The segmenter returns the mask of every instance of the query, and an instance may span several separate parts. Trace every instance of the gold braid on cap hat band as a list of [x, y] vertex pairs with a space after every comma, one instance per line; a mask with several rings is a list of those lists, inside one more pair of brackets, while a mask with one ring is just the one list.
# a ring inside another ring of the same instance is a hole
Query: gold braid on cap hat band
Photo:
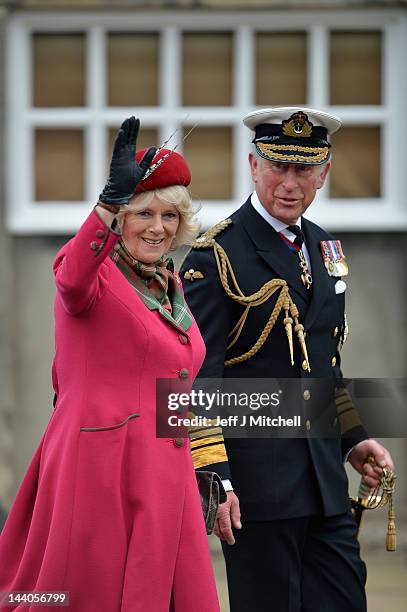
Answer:
[[[321, 162], [325, 160], [329, 151], [328, 147], [311, 147], [295, 145], [272, 144], [268, 143], [256, 142], [256, 146], [260, 152], [267, 156], [272, 156], [277, 159], [281, 159], [282, 161], [303, 162]], [[293, 155], [289, 155], [277, 152], [280, 151], [293, 151], [306, 152], [308, 151], [312, 154], [308, 156], [299, 154]]]
[[[257, 292], [245, 297], [239, 286], [230, 261], [225, 251], [215, 240], [213, 236], [230, 224], [229, 219], [216, 225], [194, 242], [194, 248], [213, 248], [215, 258], [221, 283], [227, 295], [236, 302], [246, 307], [241, 316], [229, 334], [231, 340], [226, 350], [230, 349], [237, 341], [242, 331], [248, 315], [251, 308], [262, 304], [280, 289], [280, 293], [270, 316], [264, 328], [256, 342], [248, 351], [243, 354], [225, 361], [224, 366], [232, 366], [250, 359], [259, 351], [266, 341], [282, 310], [285, 312], [284, 324], [289, 346], [291, 365], [294, 365], [293, 344], [293, 323], [307, 368], [308, 372], [311, 371], [306, 347], [304, 327], [298, 320], [299, 312], [290, 295], [286, 281], [282, 279], [274, 279], [267, 281]], [[229, 285], [228, 274], [230, 274], [236, 293], [233, 292]]]

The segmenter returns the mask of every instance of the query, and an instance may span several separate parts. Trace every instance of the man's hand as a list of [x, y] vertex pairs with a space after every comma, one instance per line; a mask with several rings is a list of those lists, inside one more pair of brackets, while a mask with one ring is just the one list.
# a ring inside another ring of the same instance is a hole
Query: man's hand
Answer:
[[[382, 472], [382, 468], [386, 467], [394, 471], [394, 464], [390, 454], [384, 446], [372, 439], [367, 439], [355, 445], [350, 454], [348, 460], [355, 470], [360, 473], [368, 486], [373, 489], [379, 484]], [[373, 467], [367, 461], [368, 455], [373, 455], [377, 465]]]
[[225, 540], [228, 544], [232, 545], [235, 543], [235, 539], [233, 535], [232, 527], [236, 529], [241, 529], [242, 526], [240, 520], [241, 515], [240, 510], [239, 499], [232, 490], [227, 493], [227, 501], [219, 505], [214, 531], [215, 534], [221, 539]]

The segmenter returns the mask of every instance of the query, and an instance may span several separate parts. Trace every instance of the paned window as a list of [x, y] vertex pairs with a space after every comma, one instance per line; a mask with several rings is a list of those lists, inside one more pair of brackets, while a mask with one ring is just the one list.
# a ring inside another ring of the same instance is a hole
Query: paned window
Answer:
[[96, 200], [106, 178], [115, 132], [124, 118], [133, 114], [140, 117], [142, 126], [138, 142], [140, 148], [163, 143], [172, 135], [168, 145], [184, 153], [192, 169], [191, 195], [201, 207], [201, 221], [205, 228], [233, 212], [253, 190], [247, 160], [252, 134], [241, 124], [243, 115], [262, 106], [308, 106], [331, 112], [342, 118], [344, 126], [332, 139], [334, 150], [332, 173], [307, 216], [328, 228], [348, 230], [389, 230], [407, 228], [407, 205], [402, 181], [405, 157], [400, 145], [406, 141], [407, 72], [404, 65], [407, 54], [407, 23], [403, 10], [359, 11], [297, 11], [295, 21], [290, 11], [142, 11], [107, 13], [39, 13], [23, 12], [11, 16], [7, 26], [7, 222], [9, 230], [16, 233], [68, 234], [76, 230]]

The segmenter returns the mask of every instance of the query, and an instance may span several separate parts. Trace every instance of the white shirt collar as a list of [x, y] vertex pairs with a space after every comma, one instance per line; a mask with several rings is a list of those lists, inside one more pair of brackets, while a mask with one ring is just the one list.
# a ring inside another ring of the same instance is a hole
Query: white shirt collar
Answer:
[[[255, 210], [278, 232], [281, 232], [287, 228], [288, 224], [282, 222], [271, 215], [262, 204], [259, 199], [258, 195], [256, 191], [254, 191], [251, 196], [251, 203]], [[296, 224], [301, 228], [301, 217], [297, 220]], [[292, 233], [287, 229], [287, 233], [291, 235]]]

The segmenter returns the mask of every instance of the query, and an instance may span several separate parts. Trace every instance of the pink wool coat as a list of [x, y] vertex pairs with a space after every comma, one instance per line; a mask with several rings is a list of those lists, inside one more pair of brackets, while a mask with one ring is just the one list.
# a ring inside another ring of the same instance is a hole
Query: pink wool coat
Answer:
[[[155, 433], [155, 378], [178, 378], [185, 369], [191, 378], [196, 376], [204, 357], [204, 345], [195, 321], [187, 332], [168, 322], [157, 310], [148, 309], [108, 255], [118, 238], [93, 211], [77, 234], [57, 255], [54, 267], [57, 289], [55, 305], [55, 335], [56, 351], [53, 366], [53, 383], [58, 399], [48, 427], [23, 481], [0, 539], [0, 591], [70, 591], [70, 610], [81, 612], [217, 612], [219, 608], [200, 503], [188, 440], [157, 439]], [[20, 609], [46, 612], [50, 607], [0, 608], [5, 610]]]

